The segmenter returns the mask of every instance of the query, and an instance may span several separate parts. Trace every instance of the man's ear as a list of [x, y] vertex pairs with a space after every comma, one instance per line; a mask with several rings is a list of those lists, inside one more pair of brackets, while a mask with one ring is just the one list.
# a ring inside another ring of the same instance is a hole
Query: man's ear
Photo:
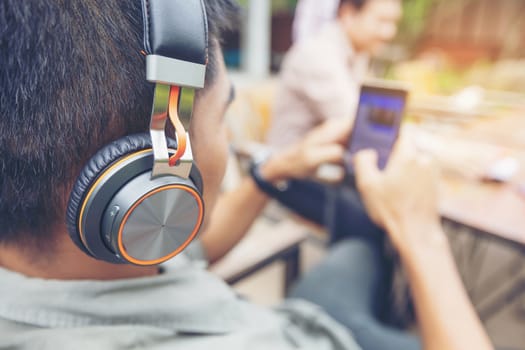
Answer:
[[341, 5], [338, 11], [338, 16], [339, 20], [347, 30], [350, 27], [354, 21], [355, 23], [355, 19], [357, 16], [359, 11], [351, 4], [346, 2], [342, 4]]
[[347, 2], [345, 2], [339, 7], [338, 14], [339, 18], [346, 20], [351, 19], [356, 16], [359, 11], [351, 4]]

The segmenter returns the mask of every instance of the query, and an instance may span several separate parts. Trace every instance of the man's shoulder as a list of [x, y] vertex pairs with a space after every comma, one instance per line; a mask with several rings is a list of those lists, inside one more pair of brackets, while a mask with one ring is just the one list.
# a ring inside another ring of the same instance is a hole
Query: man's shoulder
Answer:
[[296, 44], [294, 44], [285, 57], [282, 68], [283, 72], [293, 72], [297, 74], [306, 74], [310, 76], [322, 75], [322, 76], [338, 74], [338, 69], [333, 69], [340, 65], [344, 62], [344, 57], [341, 57], [341, 51], [337, 43], [336, 32], [334, 28], [334, 24], [330, 24], [315, 35]]
[[[14, 322], [0, 323], [0, 349], [70, 349], [105, 349], [120, 350], [140, 348], [157, 349], [188, 350], [194, 349], [225, 348], [236, 350], [244, 349], [243, 344], [257, 344], [262, 348], [288, 350], [295, 349], [297, 345], [322, 350], [358, 349], [347, 330], [329, 317], [318, 307], [303, 301], [288, 301], [276, 310], [267, 309], [244, 301], [238, 300], [245, 310], [242, 324], [237, 328], [226, 331], [208, 330], [199, 326], [195, 328], [195, 317], [186, 316], [187, 327], [181, 328], [165, 322], [162, 318], [153, 323], [146, 323], [128, 318], [113, 322], [88, 324], [83, 326], [68, 325], [63, 327], [36, 327]], [[223, 313], [222, 318], [237, 317], [228, 313]], [[150, 317], [155, 318], [155, 313]]]
[[98, 349], [102, 350], [109, 349], [113, 350], [136, 349], [141, 344], [148, 344], [148, 348], [152, 349], [161, 344], [173, 333], [165, 329], [160, 329], [152, 327], [146, 327], [139, 325], [123, 325], [119, 326], [109, 324], [104, 326], [78, 327], [50, 328], [35, 328], [11, 333], [7, 336], [0, 338], [0, 349], [38, 349], [42, 350], [71, 349], [85, 350]]

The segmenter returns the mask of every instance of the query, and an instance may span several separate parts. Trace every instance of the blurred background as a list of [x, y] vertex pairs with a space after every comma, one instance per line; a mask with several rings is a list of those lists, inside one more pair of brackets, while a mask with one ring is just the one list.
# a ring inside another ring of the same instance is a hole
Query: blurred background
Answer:
[[[410, 83], [411, 93], [403, 130], [413, 134], [422, 150], [433, 155], [441, 165], [442, 175], [440, 208], [444, 223], [450, 238], [459, 268], [473, 302], [498, 349], [525, 349], [525, 66], [525, 0], [403, 0], [404, 12], [396, 39], [372, 60], [369, 75], [378, 78], [404, 81]], [[292, 45], [294, 14], [298, 0], [239, 0], [243, 8], [242, 22], [237, 29], [229, 34], [223, 44], [227, 64], [237, 91], [237, 98], [227, 117], [232, 143], [264, 142], [271, 119], [277, 81], [283, 58]], [[263, 304], [275, 304], [283, 297], [283, 274], [287, 274], [287, 264], [276, 262], [235, 284], [240, 293]], [[407, 326], [415, 320], [403, 273], [398, 271], [392, 293], [392, 322]], [[300, 240], [300, 268], [303, 272], [322, 257], [325, 245], [323, 231], [305, 223], [307, 239]], [[291, 214], [274, 203], [254, 227], [251, 236], [264, 235]], [[225, 189], [235, 186], [244, 170], [234, 159], [224, 183]], [[233, 255], [242, 259], [258, 253], [262, 244], [256, 241], [240, 247]]]
[[[382, 55], [375, 62], [376, 73], [387, 76], [415, 79], [426, 92], [441, 93], [450, 93], [468, 84], [481, 84], [489, 88], [522, 91], [525, 72], [519, 70], [525, 50], [525, 21], [521, 15], [525, 9], [525, 3], [520, 0], [503, 0], [496, 2], [488, 0], [405, 0], [403, 18], [401, 22], [398, 37]], [[260, 77], [278, 71], [283, 56], [292, 44], [292, 26], [297, 0], [239, 0], [245, 9], [243, 25], [227, 39], [224, 46], [228, 65], [232, 68]], [[430, 77], [430, 73], [415, 63], [426, 58], [441, 66], [439, 70], [431, 69], [435, 75]], [[413, 77], [400, 76], [407, 60], [414, 63]]]
[[[403, 0], [404, 12], [396, 39], [372, 60], [370, 75], [375, 77], [407, 81], [412, 84], [409, 117], [433, 119], [438, 111], [443, 122], [464, 123], [467, 117], [493, 117], [524, 104], [525, 88], [525, 20], [522, 15], [525, 10], [525, 2], [521, 0], [501, 0], [496, 2], [489, 0]], [[267, 86], [278, 73], [284, 56], [293, 44], [293, 22], [297, 0], [240, 0], [243, 10], [243, 20], [238, 29], [228, 35], [223, 45], [227, 64], [231, 71], [235, 83], [240, 89], [260, 86], [256, 99], [270, 99], [269, 104], [262, 102], [254, 106], [262, 119], [262, 127], [268, 124], [267, 118], [271, 117], [272, 89]], [[515, 137], [525, 140], [525, 134], [521, 133]], [[264, 129], [257, 132], [264, 134]]]

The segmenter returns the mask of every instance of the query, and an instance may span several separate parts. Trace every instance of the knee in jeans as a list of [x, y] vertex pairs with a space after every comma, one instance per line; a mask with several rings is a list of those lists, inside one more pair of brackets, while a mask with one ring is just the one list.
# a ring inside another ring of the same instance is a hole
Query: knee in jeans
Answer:
[[373, 316], [367, 314], [361, 313], [353, 313], [350, 315], [348, 315], [345, 321], [346, 326], [352, 331], [356, 333], [361, 333], [368, 330], [379, 322], [373, 318]]
[[346, 256], [351, 257], [355, 259], [356, 254], [359, 256], [363, 256], [363, 254], [370, 256], [375, 256], [377, 248], [376, 249], [375, 244], [364, 239], [352, 238], [348, 238], [334, 245], [332, 254], [340, 258], [344, 258]]

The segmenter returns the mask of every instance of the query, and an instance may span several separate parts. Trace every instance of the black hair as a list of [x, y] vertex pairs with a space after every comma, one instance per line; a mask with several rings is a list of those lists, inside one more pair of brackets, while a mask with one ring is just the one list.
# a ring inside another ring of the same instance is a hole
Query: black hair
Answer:
[[[111, 141], [125, 135], [148, 130], [154, 84], [145, 82], [145, 62], [140, 52], [143, 48], [141, 1], [101, 0], [70, 1], [66, 0], [0, 0], [0, 243], [39, 242], [41, 237], [49, 238], [56, 223], [64, 219], [64, 209], [72, 183], [88, 159], [99, 149]], [[210, 53], [206, 85], [213, 83], [218, 57], [216, 47], [223, 33], [234, 22], [237, 10], [234, 0], [205, 0], [208, 17]]]
[[340, 8], [344, 5], [348, 4], [353, 6], [355, 9], [360, 10], [365, 4], [368, 0], [340, 0], [339, 8]]

